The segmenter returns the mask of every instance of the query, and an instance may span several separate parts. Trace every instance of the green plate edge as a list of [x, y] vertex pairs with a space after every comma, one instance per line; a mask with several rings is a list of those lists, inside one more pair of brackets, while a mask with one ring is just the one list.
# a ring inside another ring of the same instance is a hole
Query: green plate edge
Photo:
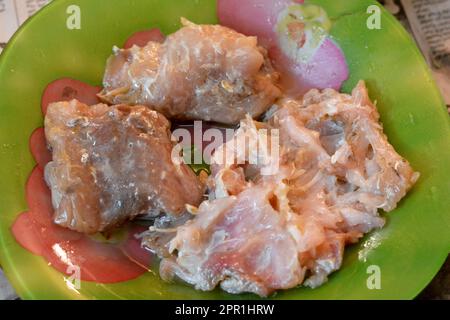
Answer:
[[[370, 234], [362, 241], [347, 250], [342, 269], [331, 276], [327, 284], [315, 290], [300, 288], [278, 293], [272, 298], [281, 299], [410, 299], [417, 295], [438, 271], [450, 249], [450, 198], [446, 195], [450, 189], [450, 121], [441, 97], [428, 68], [412, 39], [396, 20], [382, 8], [381, 30], [370, 30], [366, 27], [367, 7], [377, 2], [367, 0], [318, 0], [309, 2], [323, 6], [334, 21], [332, 36], [345, 52], [352, 75], [343, 88], [348, 93], [359, 79], [365, 79], [380, 111], [386, 134], [399, 153], [406, 157], [422, 175], [418, 183], [397, 209], [387, 215], [388, 221], [386, 228]], [[47, 83], [64, 75], [94, 84], [100, 84], [106, 57], [110, 54], [113, 43], [120, 46], [132, 32], [156, 26], [166, 33], [174, 32], [179, 26], [178, 17], [182, 15], [198, 23], [216, 23], [215, 2], [210, 0], [130, 1], [55, 0], [21, 27], [0, 57], [0, 165], [0, 175], [3, 179], [0, 188], [0, 260], [7, 276], [20, 296], [25, 299], [253, 299], [254, 295], [231, 296], [218, 290], [208, 293], [198, 292], [185, 285], [161, 283], [157, 275], [150, 273], [131, 281], [110, 285], [83, 282], [80, 291], [69, 290], [63, 275], [50, 268], [42, 258], [32, 255], [17, 244], [11, 234], [9, 228], [18, 214], [28, 208], [24, 198], [24, 185], [34, 163], [28, 149], [28, 138], [34, 129], [42, 125], [42, 117], [39, 107], [41, 94]], [[68, 30], [65, 26], [67, 15], [66, 10], [69, 5], [77, 5], [81, 8], [82, 30]], [[381, 271], [381, 290], [368, 290], [366, 283], [369, 276], [366, 268], [371, 265], [378, 265]]]

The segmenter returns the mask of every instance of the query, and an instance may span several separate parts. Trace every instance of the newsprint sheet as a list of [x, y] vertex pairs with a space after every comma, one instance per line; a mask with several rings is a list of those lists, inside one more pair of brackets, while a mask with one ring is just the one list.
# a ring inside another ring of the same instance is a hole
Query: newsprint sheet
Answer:
[[402, 4], [414, 35], [417, 42], [429, 64], [432, 68], [437, 82], [438, 82], [447, 105], [450, 105], [450, 0], [401, 0]]
[[46, 0], [0, 0], [0, 53], [8, 41], [21, 24], [32, 15], [42, 7], [50, 1]]

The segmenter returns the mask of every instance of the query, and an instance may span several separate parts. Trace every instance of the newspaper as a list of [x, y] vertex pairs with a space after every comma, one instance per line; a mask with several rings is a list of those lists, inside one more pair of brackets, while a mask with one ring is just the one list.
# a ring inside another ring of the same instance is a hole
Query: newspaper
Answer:
[[49, 2], [49, 0], [0, 0], [0, 53], [5, 46], [8, 41], [23, 22], [24, 22], [37, 11]]
[[442, 94], [447, 105], [450, 105], [450, 0], [400, 0], [405, 12], [415, 38], [427, 61], [433, 71], [435, 79], [441, 89]]

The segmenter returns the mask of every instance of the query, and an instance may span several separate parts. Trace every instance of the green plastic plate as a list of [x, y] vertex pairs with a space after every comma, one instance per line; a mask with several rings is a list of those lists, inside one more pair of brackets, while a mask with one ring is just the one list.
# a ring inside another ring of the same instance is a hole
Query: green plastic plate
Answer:
[[[345, 52], [352, 74], [343, 89], [349, 92], [359, 79], [366, 80], [372, 97], [377, 103], [385, 130], [392, 144], [422, 174], [419, 182], [397, 208], [387, 215], [387, 225], [383, 230], [372, 233], [346, 252], [342, 269], [331, 276], [329, 282], [317, 289], [300, 288], [277, 293], [273, 298], [292, 299], [409, 299], [415, 297], [429, 282], [440, 268], [450, 249], [450, 121], [438, 90], [422, 57], [409, 35], [391, 15], [382, 9], [380, 29], [371, 30], [367, 28], [368, 6], [377, 3], [369, 0], [318, 0], [309, 2], [323, 6], [333, 21], [332, 36]], [[196, 291], [187, 285], [163, 283], [156, 273], [148, 273], [132, 281], [108, 285], [82, 282], [80, 291], [71, 290], [60, 273], [49, 267], [44, 259], [30, 253], [17, 244], [9, 230], [18, 213], [28, 210], [24, 193], [26, 179], [35, 165], [27, 145], [32, 130], [42, 125], [43, 120], [40, 109], [41, 94], [48, 83], [60, 77], [71, 77], [93, 84], [100, 84], [106, 60], [113, 45], [120, 45], [135, 31], [156, 27], [168, 34], [178, 29], [181, 15], [197, 23], [217, 23], [216, 4], [214, 0], [55, 0], [25, 24], [16, 34], [0, 58], [0, 260], [6, 274], [21, 297], [27, 299], [206, 299], [257, 298], [253, 295], [232, 296], [218, 290], [208, 293]], [[78, 5], [81, 10], [81, 30], [69, 30], [66, 26], [69, 5]], [[367, 285], [372, 265], [378, 266], [381, 273], [381, 289], [371, 289]]]

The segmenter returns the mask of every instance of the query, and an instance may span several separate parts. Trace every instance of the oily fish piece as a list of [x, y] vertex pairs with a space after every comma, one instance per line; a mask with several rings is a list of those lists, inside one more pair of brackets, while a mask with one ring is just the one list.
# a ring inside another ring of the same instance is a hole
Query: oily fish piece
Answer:
[[51, 189], [55, 223], [80, 232], [91, 233], [108, 230], [138, 215], [157, 215], [161, 212], [176, 216], [184, 213], [186, 204], [197, 205], [202, 201], [204, 187], [191, 169], [183, 163], [173, 162], [171, 156], [174, 143], [171, 139], [169, 121], [162, 115], [143, 106], [133, 106], [119, 105], [110, 107], [103, 104], [88, 106], [75, 100], [50, 104], [45, 119], [45, 134], [52, 151], [52, 160], [45, 168], [45, 179]]
[[129, 49], [114, 49], [114, 53], [108, 60], [103, 82], [105, 88], [98, 96], [103, 100], [112, 104], [124, 103], [145, 105], [164, 114], [168, 119], [189, 120], [203, 120], [236, 125], [247, 113], [256, 118], [267, 110], [281, 93], [277, 86], [278, 73], [274, 71], [264, 49], [258, 45], [256, 37], [247, 37], [226, 27], [218, 25], [197, 25], [182, 18], [183, 27], [173, 34], [169, 35], [163, 43], [150, 41], [145, 47], [134, 46]]
[[[161, 276], [165, 279], [178, 277], [202, 290], [211, 290], [218, 285], [230, 293], [252, 292], [265, 297], [277, 289], [287, 289], [302, 284], [315, 288], [326, 282], [328, 275], [341, 267], [345, 244], [356, 242], [367, 232], [384, 226], [384, 219], [379, 216], [378, 208], [390, 212], [419, 178], [407, 161], [397, 154], [386, 138], [378, 121], [378, 112], [369, 99], [364, 83], [360, 82], [351, 95], [341, 94], [333, 90], [312, 90], [301, 100], [283, 99], [268, 114], [265, 123], [258, 123], [249, 118], [245, 119], [233, 139], [221, 147], [214, 155], [210, 182], [210, 199], [194, 210], [196, 217], [177, 229], [168, 247], [171, 256], [166, 256], [161, 265]], [[230, 154], [236, 161], [230, 161], [228, 152], [245, 140], [249, 141], [249, 146], [262, 145], [267, 149], [256, 157], [250, 152], [238, 151]], [[279, 135], [279, 154], [271, 152], [274, 145], [272, 140], [262, 140], [257, 131], [268, 128], [268, 136]]]

